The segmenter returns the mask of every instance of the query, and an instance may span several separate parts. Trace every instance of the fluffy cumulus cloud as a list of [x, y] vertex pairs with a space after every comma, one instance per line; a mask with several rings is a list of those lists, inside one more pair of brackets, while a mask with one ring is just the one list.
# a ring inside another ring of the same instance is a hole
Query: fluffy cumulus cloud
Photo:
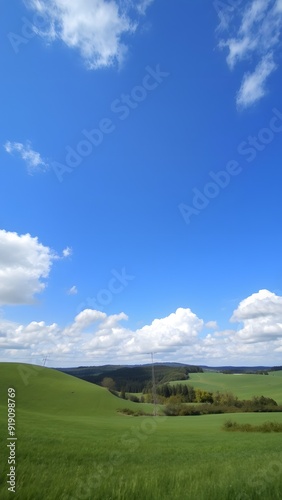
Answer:
[[215, 6], [220, 3], [226, 8], [217, 8], [220, 19], [220, 24], [218, 28], [220, 35], [219, 47], [223, 49], [227, 50], [227, 63], [231, 70], [239, 63], [244, 60], [248, 62], [250, 69], [243, 77], [241, 86], [237, 94], [236, 100], [238, 108], [245, 108], [255, 103], [264, 97], [267, 92], [267, 81], [270, 76], [278, 67], [278, 60], [280, 55], [281, 45], [282, 17], [282, 11], [281, 0], [253, 0], [246, 2], [238, 1], [237, 6], [226, 5], [220, 2], [215, 2]]
[[[281, 364], [280, 358], [282, 350], [282, 297], [267, 290], [262, 290], [241, 301], [230, 319], [232, 323], [238, 323], [239, 327], [220, 331], [215, 321], [205, 322], [188, 308], [180, 308], [163, 318], [154, 319], [151, 323], [134, 331], [127, 327], [128, 316], [124, 313], [108, 315], [98, 310], [86, 309], [79, 313], [69, 325], [61, 327], [54, 323], [47, 326], [44, 322], [32, 322], [27, 325], [22, 325], [0, 319], [0, 346], [5, 354], [4, 359], [16, 360], [23, 359], [27, 362], [38, 362], [47, 355], [51, 366], [69, 366], [114, 363], [134, 364], [148, 362], [151, 352], [155, 352], [156, 361], [174, 361], [215, 366], [227, 364], [245, 364], [251, 366], [257, 364]], [[206, 333], [207, 328], [215, 330], [211, 333]]]
[[135, 32], [138, 25], [139, 17], [145, 14], [146, 10], [153, 0], [141, 0], [137, 2], [128, 0], [26, 0], [26, 5], [48, 20], [49, 28], [39, 34], [51, 41], [59, 40], [71, 49], [75, 49], [79, 52], [89, 69], [95, 69], [122, 62], [127, 50], [127, 37]]
[[5, 141], [4, 148], [6, 152], [13, 155], [14, 154], [20, 157], [26, 164], [28, 173], [31, 175], [37, 172], [44, 172], [48, 169], [48, 165], [45, 160], [41, 157], [40, 153], [32, 149], [31, 143], [28, 140], [25, 144], [18, 142]]
[[91, 309], [85, 309], [76, 316], [74, 322], [71, 326], [69, 330], [70, 332], [73, 331], [82, 331], [86, 329], [86, 328], [96, 322], [101, 320], [105, 320], [107, 318], [106, 313], [98, 311]]
[[17, 233], [0, 230], [0, 305], [10, 304], [26, 304], [34, 302], [34, 295], [43, 291], [46, 285], [44, 279], [48, 278], [52, 263], [56, 256], [50, 249], [39, 242], [37, 237], [33, 237], [29, 234], [19, 235]]
[[276, 340], [279, 344], [282, 340], [282, 297], [279, 296], [266, 290], [260, 290], [259, 292], [254, 294], [242, 301], [234, 312], [231, 321], [243, 323], [243, 327], [238, 330], [237, 335], [238, 339], [243, 340], [248, 343], [275, 342]]
[[197, 337], [203, 326], [203, 321], [198, 318], [190, 309], [179, 308], [175, 312], [164, 318], [154, 320], [150, 325], [146, 325], [142, 328], [137, 330], [125, 344], [126, 351], [134, 353], [135, 352], [166, 351], [175, 351], [185, 346], [192, 345]]

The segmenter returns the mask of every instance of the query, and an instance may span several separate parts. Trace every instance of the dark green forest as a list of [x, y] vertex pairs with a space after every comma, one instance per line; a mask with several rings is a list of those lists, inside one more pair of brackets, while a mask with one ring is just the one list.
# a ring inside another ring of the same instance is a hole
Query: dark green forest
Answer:
[[[101, 385], [105, 377], [110, 378], [114, 381], [114, 389], [117, 391], [121, 391], [133, 393], [139, 393], [151, 387], [152, 381], [152, 365], [142, 365], [144, 366], [124, 367], [100, 367], [81, 367], [73, 369], [65, 369], [61, 371], [95, 384]], [[196, 373], [203, 372], [203, 368], [193, 365], [173, 366], [169, 366], [162, 364], [156, 364], [154, 367], [155, 381], [157, 385], [167, 383], [171, 381], [182, 380], [189, 380], [189, 373]]]

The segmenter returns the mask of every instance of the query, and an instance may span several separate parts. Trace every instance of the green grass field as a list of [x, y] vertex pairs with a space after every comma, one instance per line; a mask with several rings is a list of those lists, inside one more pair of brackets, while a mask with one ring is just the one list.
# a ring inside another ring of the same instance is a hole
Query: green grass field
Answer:
[[[128, 417], [117, 413], [115, 409], [124, 407], [150, 409], [151, 405], [138, 404], [116, 398], [104, 389], [62, 373], [46, 368], [35, 370], [22, 365], [0, 362], [1, 460], [0, 498], [4, 500], [12, 498], [23, 500], [156, 500], [162, 499], [217, 500], [280, 499], [282, 488], [282, 434], [226, 432], [221, 428], [228, 415], [211, 415], [196, 417]], [[16, 460], [16, 494], [8, 492], [6, 482], [8, 449], [7, 445], [7, 387], [16, 388], [17, 431]], [[234, 420], [258, 425], [268, 420], [282, 422], [282, 413], [272, 414], [236, 414]], [[269, 377], [251, 376], [263, 381]]]
[[253, 396], [262, 396], [270, 397], [276, 400], [278, 404], [282, 404], [282, 371], [275, 372], [269, 372], [269, 375], [250, 375], [246, 374], [234, 375], [213, 372], [195, 373], [191, 373], [188, 381], [179, 381], [171, 382], [171, 384], [175, 384], [179, 383], [184, 384], [188, 384], [195, 388], [203, 389], [212, 392], [223, 392], [227, 390], [233, 393], [241, 399], [249, 399]]

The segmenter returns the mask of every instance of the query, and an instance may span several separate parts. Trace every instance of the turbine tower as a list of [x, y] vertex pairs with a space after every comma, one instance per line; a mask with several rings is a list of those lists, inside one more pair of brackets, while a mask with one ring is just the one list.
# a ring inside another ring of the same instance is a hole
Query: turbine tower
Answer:
[[155, 373], [154, 368], [154, 352], [151, 352], [152, 371], [152, 391], [154, 407], [154, 416], [157, 416], [157, 410], [156, 406], [157, 402], [156, 393]]
[[45, 366], [48, 358], [48, 355], [46, 355], [43, 359], [43, 366]]

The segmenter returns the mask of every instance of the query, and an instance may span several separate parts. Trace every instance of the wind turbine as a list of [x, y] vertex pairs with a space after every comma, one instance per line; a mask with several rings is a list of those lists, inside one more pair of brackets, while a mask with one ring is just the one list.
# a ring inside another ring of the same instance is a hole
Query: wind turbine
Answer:
[[45, 366], [48, 358], [48, 355], [47, 355], [43, 358], [42, 362], [43, 360], [43, 366]]
[[157, 411], [156, 404], [157, 406], [156, 388], [155, 378], [154, 361], [154, 354], [156, 354], [157, 353], [153, 352], [149, 353], [149, 352], [145, 354], [152, 354], [151, 355], [152, 373], [152, 391], [154, 407], [154, 416], [157, 416]]

